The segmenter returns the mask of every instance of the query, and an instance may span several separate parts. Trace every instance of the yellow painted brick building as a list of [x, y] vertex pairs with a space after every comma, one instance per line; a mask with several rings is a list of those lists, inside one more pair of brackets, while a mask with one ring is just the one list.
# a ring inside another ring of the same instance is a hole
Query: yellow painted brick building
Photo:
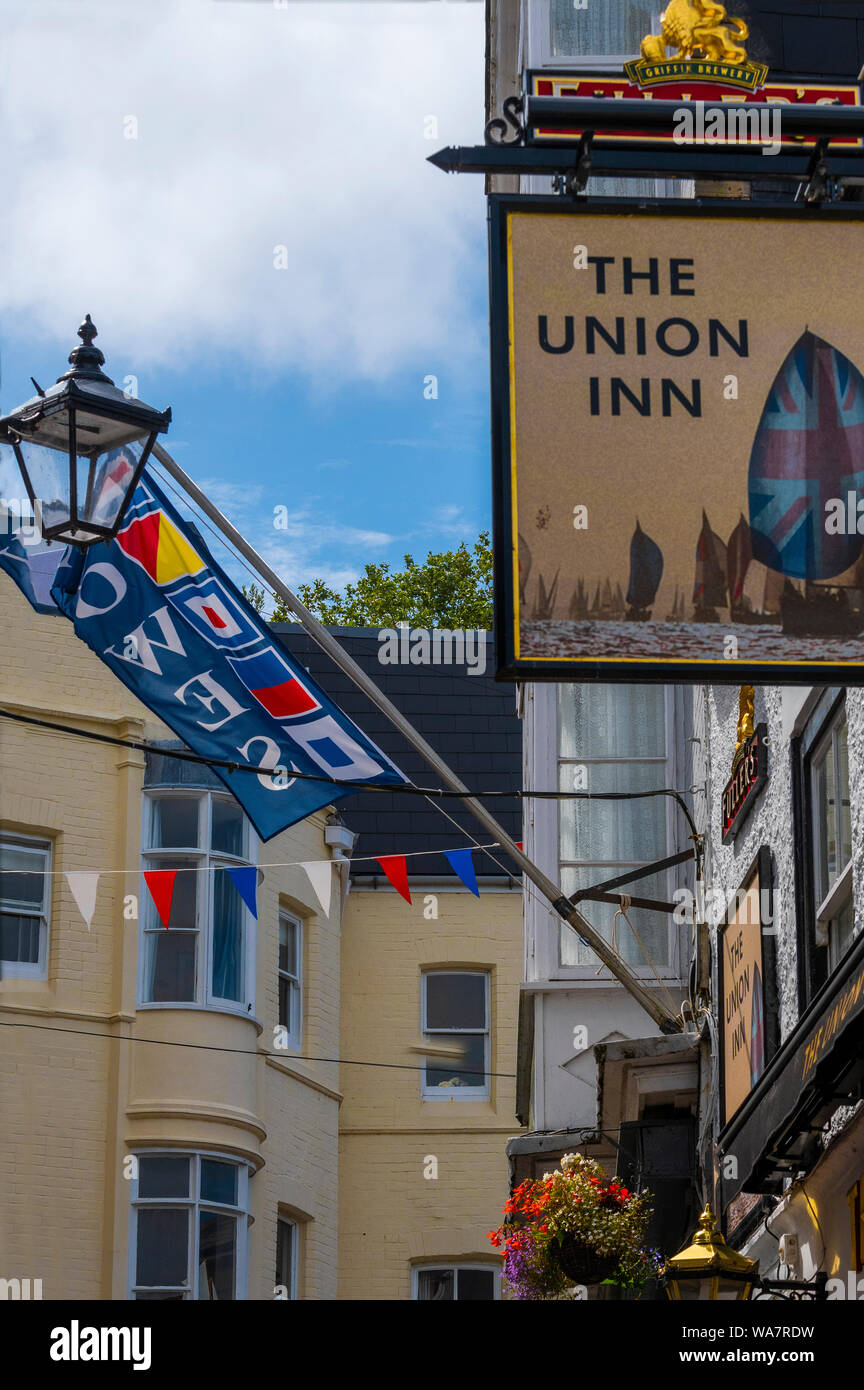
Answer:
[[[490, 1280], [464, 1278], [473, 1265], [495, 1277], [491, 1287], [498, 1296], [500, 1264], [485, 1234], [499, 1223], [508, 1188], [507, 1138], [521, 1132], [515, 1120], [516, 1015], [521, 969], [522, 894], [516, 885], [481, 885], [479, 898], [446, 884], [411, 882], [411, 907], [392, 889], [353, 884], [346, 905], [343, 934], [342, 1056], [388, 1057], [410, 1069], [381, 1072], [361, 1067], [344, 1067], [340, 1138], [339, 1298], [403, 1299], [453, 1295], [448, 1275], [474, 1290], [469, 1296], [488, 1297]], [[433, 1083], [440, 1074], [445, 1082], [424, 1086], [426, 1047], [435, 1048], [435, 1033], [422, 1033], [423, 980], [426, 975], [460, 975], [488, 978], [489, 1096], [482, 1099], [461, 1099], [467, 1088], [450, 1086], [447, 1060], [430, 1073]]]
[[[341, 878], [333, 868], [330, 913], [325, 916], [301, 862], [329, 860], [326, 809], [260, 847], [252, 835], [242, 847], [234, 804], [207, 775], [169, 758], [149, 775], [140, 752], [0, 719], [0, 841], [6, 872], [0, 905], [2, 932], [0, 1111], [0, 1278], [41, 1280], [42, 1298], [274, 1298], [274, 1290], [311, 1300], [336, 1297], [338, 1064], [299, 1059], [338, 1056]], [[0, 703], [8, 710], [114, 737], [165, 741], [170, 735], [75, 636], [65, 618], [36, 615], [6, 576], [2, 575]], [[197, 866], [194, 912], [182, 893], [168, 933], [159, 928], [150, 980], [140, 946], [154, 915], [141, 881], [142, 838], [158, 820], [162, 853], [148, 859]], [[216, 948], [214, 862], [259, 864], [258, 921], [237, 902], [226, 911], [239, 945], [230, 968], [211, 959]], [[102, 871], [90, 931], [63, 874]], [[293, 1009], [290, 1032], [279, 1036], [280, 981]], [[175, 848], [189, 834], [180, 824], [197, 826], [196, 856]], [[239, 998], [213, 1002], [218, 966], [222, 990]]]
[[[331, 903], [326, 916], [301, 863], [328, 861], [344, 831], [329, 807], [262, 846], [209, 771], [171, 759], [172, 737], [57, 616], [38, 615], [2, 574], [0, 705], [8, 711], [110, 737], [163, 744], [160, 756], [0, 718], [0, 1036], [3, 1048], [0, 1070], [0, 1281], [30, 1280], [45, 1299], [381, 1299], [497, 1297], [499, 1263], [484, 1235], [498, 1221], [509, 1178], [504, 1143], [514, 1133], [516, 1020], [521, 962], [521, 897], [518, 881], [482, 873], [476, 898], [453, 877], [412, 876], [412, 907], [360, 863], [347, 896], [347, 865], [331, 867]], [[233, 967], [218, 959], [216, 867], [244, 863], [258, 866], [258, 921], [244, 910]], [[183, 867], [196, 888], [177, 891], [168, 933], [158, 922], [140, 871], [148, 867]], [[455, 987], [457, 1011], [467, 1002], [468, 1042], [479, 1074], [468, 1074], [440, 1011]], [[90, 930], [65, 874], [100, 872]], [[365, 823], [353, 797], [341, 805], [348, 827]], [[420, 822], [403, 802], [398, 824]], [[444, 843], [465, 843], [444, 821]]]

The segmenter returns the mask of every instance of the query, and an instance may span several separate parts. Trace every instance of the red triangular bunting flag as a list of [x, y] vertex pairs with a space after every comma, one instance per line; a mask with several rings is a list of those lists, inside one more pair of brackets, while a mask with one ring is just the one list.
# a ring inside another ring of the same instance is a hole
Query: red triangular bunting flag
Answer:
[[160, 919], [164, 927], [168, 930], [170, 918], [174, 886], [177, 870], [159, 870], [157, 871], [145, 871], [143, 875]]
[[523, 843], [524, 842], [520, 840], [520, 841], [513, 842], [518, 846], [519, 850], [524, 852]]
[[403, 898], [411, 905], [411, 899], [407, 877], [407, 868], [405, 856], [401, 855], [378, 857], [378, 861], [390, 883]]

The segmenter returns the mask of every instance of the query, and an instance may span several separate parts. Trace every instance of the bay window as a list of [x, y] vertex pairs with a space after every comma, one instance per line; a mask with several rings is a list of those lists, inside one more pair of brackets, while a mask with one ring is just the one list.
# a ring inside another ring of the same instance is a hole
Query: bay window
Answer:
[[143, 870], [176, 870], [168, 929], [163, 925], [148, 890], [142, 885], [143, 972], [141, 998], [145, 1004], [185, 1003], [247, 1011], [254, 1005], [254, 920], [226, 869], [248, 867], [253, 863], [254, 837], [249, 823], [238, 804], [226, 793], [175, 787], [145, 792]]
[[130, 1247], [131, 1297], [138, 1301], [228, 1301], [246, 1298], [247, 1287], [249, 1204], [249, 1171], [247, 1165], [205, 1153], [171, 1153], [148, 1153], [137, 1156], [137, 1175], [132, 1182], [132, 1229]]

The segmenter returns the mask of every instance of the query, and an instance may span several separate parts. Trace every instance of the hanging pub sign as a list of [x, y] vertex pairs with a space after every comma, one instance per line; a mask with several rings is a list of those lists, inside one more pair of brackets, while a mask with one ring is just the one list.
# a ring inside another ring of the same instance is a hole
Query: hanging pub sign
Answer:
[[682, 682], [864, 683], [864, 268], [863, 207], [855, 204], [786, 205], [720, 201], [596, 202], [494, 194], [490, 200], [490, 245], [496, 613], [499, 678]]
[[724, 845], [738, 836], [768, 776], [768, 765], [767, 723], [759, 723], [750, 737], [745, 741], [736, 757], [732, 775], [722, 794], [722, 838]]
[[727, 913], [725, 923], [718, 933], [719, 961], [722, 1104], [725, 1124], [738, 1109], [757, 1082], [775, 1049], [776, 1009], [773, 949], [765, 949], [766, 944], [773, 948], [774, 914], [770, 850], [764, 845], [752, 863]]

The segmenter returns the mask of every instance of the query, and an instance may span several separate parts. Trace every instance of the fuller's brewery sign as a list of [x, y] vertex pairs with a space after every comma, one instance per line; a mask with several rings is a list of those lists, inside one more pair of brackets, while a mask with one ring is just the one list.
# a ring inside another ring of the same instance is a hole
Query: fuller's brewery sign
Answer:
[[[600, 97], [709, 103], [746, 101], [775, 105], [859, 105], [859, 85], [851, 82], [823, 83], [800, 78], [771, 81], [767, 65], [750, 59], [745, 45], [750, 33], [744, 19], [727, 14], [724, 6], [712, 0], [670, 0], [660, 18], [661, 32], [643, 37], [639, 57], [627, 63], [618, 75], [577, 69], [532, 71], [528, 75], [528, 93], [543, 97]], [[667, 141], [675, 136], [631, 132], [603, 133], [602, 128], [594, 133], [597, 140], [617, 142]], [[578, 127], [565, 132], [535, 128], [529, 135], [533, 143], [577, 139], [583, 133]], [[781, 136], [780, 143], [789, 146], [815, 143]], [[831, 143], [840, 146], [860, 143], [855, 137], [843, 137]]]
[[732, 775], [722, 794], [722, 837], [724, 845], [738, 836], [768, 775], [767, 764], [768, 751], [767, 738], [767, 725], [761, 722], [743, 745], [736, 760]]

